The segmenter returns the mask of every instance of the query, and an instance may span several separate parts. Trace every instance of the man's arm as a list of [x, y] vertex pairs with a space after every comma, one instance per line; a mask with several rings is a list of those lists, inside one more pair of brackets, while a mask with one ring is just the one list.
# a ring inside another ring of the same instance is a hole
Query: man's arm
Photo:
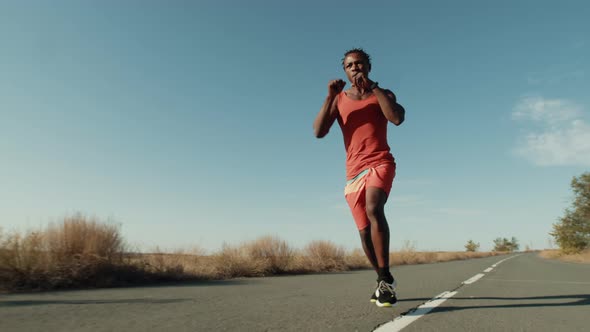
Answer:
[[329, 82], [328, 89], [329, 92], [313, 124], [314, 133], [317, 138], [321, 138], [325, 136], [329, 131], [335, 120], [337, 116], [338, 112], [336, 104], [337, 95], [341, 92], [345, 84], [345, 82], [341, 80], [333, 80]]
[[327, 135], [336, 118], [337, 113], [336, 104], [336, 96], [328, 96], [325, 101], [313, 124], [314, 133], [317, 138], [321, 138]]
[[372, 90], [378, 100], [381, 109], [383, 113], [387, 120], [398, 126], [404, 122], [405, 118], [405, 109], [401, 105], [397, 103], [395, 94], [391, 91], [387, 89], [382, 89], [377, 86]]
[[[395, 94], [391, 91], [387, 89], [381, 89], [378, 85], [371, 90], [377, 98], [382, 111], [387, 120], [398, 126], [405, 120], [405, 109], [397, 103]], [[354, 76], [356, 86], [365, 91], [369, 89], [375, 82], [371, 80], [364, 74]]]

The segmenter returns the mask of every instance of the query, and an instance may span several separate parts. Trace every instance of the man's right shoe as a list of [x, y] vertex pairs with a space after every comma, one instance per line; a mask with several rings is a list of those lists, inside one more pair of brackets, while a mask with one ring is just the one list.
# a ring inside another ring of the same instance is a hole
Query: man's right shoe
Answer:
[[373, 292], [371, 297], [370, 300], [371, 303], [376, 303], [378, 296], [377, 287], [378, 289], [379, 283], [378, 281], [377, 283], [376, 290]]
[[[395, 293], [396, 284], [395, 280], [390, 284], [382, 280], [378, 284], [377, 288], [374, 293], [371, 299], [371, 302], [375, 302], [378, 307], [391, 307], [395, 305], [397, 301], [396, 292]], [[375, 301], [372, 300], [375, 298]]]

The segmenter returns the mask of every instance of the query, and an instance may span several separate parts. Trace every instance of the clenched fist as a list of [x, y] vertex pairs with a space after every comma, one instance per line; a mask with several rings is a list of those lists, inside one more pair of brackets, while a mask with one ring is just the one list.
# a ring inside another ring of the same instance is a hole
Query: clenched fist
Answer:
[[364, 73], [360, 72], [358, 72], [353, 78], [354, 82], [354, 85], [358, 88], [364, 91], [369, 90], [369, 89], [374, 82], [367, 77]]
[[335, 79], [337, 80], [331, 80], [328, 85], [328, 92], [330, 97], [334, 97], [340, 93], [343, 89], [346, 84], [343, 80], [339, 79]]

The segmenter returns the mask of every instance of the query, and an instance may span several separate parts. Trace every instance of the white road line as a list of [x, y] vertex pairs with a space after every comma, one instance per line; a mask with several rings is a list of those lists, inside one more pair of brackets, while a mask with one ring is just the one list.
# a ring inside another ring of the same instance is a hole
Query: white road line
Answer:
[[[448, 299], [455, 295], [457, 291], [450, 292], [446, 291], [442, 293], [403, 316], [399, 316], [392, 321], [382, 325], [373, 331], [376, 332], [397, 332], [404, 328], [416, 320], [425, 315], [433, 309], [441, 304]], [[462, 282], [462, 285], [474, 283], [485, 275], [484, 273], [480, 273]], [[507, 260], [520, 255], [516, 255], [504, 259], [494, 264], [489, 268], [483, 271], [487, 273], [499, 264]]]
[[493, 265], [491, 266], [494, 267], [500, 264], [505, 261], [521, 255], [522, 254], [517, 254], [519, 255], [515, 255], [504, 259], [500, 261]]
[[490, 267], [484, 270], [485, 273], [487, 273], [493, 270], [493, 268], [498, 267], [496, 266], [507, 260], [518, 256], [521, 254], [518, 255], [515, 255], [501, 260], [494, 264]]
[[[483, 271], [485, 273], [487, 273], [491, 271], [498, 265], [507, 260], [515, 257], [520, 255], [515, 255], [510, 257], [509, 257], [499, 261]], [[482, 273], [480, 273], [463, 282], [461, 283], [464, 284], [471, 284], [475, 282], [484, 276], [484, 274]]]
[[444, 292], [439, 295], [431, 300], [418, 307], [414, 310], [407, 314], [403, 316], [398, 317], [392, 321], [381, 326], [374, 330], [376, 332], [395, 332], [399, 331], [426, 314], [456, 294], [458, 292]]
[[482, 273], [480, 273], [462, 282], [462, 284], [471, 284], [475, 282], [485, 275]]

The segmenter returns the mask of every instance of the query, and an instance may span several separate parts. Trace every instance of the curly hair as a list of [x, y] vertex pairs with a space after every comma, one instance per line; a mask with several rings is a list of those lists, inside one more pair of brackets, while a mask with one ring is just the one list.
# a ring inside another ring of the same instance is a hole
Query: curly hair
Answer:
[[371, 58], [369, 54], [365, 52], [362, 48], [354, 48], [345, 52], [344, 56], [342, 59], [342, 65], [344, 68], [344, 63], [345, 59], [349, 54], [356, 53], [360, 55], [366, 62], [368, 64], [369, 70], [371, 67]]

